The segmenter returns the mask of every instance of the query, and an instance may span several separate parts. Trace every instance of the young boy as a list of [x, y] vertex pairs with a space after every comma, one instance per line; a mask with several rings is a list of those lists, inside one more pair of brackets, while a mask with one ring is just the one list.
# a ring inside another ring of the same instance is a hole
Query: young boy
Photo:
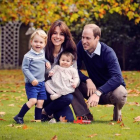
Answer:
[[19, 124], [23, 124], [24, 122], [23, 118], [26, 113], [30, 108], [36, 104], [35, 111], [35, 120], [41, 120], [41, 116], [42, 108], [44, 101], [45, 100], [47, 99], [45, 88], [45, 66], [46, 64], [47, 69], [50, 69], [51, 67], [50, 63], [45, 59], [44, 50], [42, 49], [46, 46], [47, 42], [47, 35], [43, 30], [39, 29], [38, 28], [31, 36], [30, 42], [31, 46], [31, 50], [24, 55], [24, 57], [22, 65], [22, 70], [24, 74], [25, 78], [25, 87], [28, 100], [28, 102], [24, 104], [20, 111], [18, 115], [16, 115], [13, 119]]

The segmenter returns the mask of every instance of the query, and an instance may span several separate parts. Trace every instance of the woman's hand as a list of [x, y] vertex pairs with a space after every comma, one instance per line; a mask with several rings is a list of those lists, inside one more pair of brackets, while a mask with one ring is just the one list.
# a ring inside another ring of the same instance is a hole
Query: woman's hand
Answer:
[[87, 90], [87, 96], [91, 96], [95, 93], [96, 89], [96, 87], [94, 83], [93, 83], [91, 79], [87, 79], [86, 81], [87, 87], [88, 92]]
[[51, 64], [48, 62], [46, 62], [46, 67], [47, 69], [51, 69]]

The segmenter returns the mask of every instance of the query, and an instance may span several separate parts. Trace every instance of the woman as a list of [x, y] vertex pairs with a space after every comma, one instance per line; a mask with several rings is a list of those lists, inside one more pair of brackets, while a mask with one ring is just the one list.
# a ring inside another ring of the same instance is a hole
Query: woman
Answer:
[[[48, 33], [48, 38], [47, 45], [45, 48], [45, 56], [47, 60], [51, 63], [52, 67], [53, 68], [58, 62], [59, 57], [62, 51], [67, 51], [73, 54], [76, 60], [77, 59], [76, 46], [72, 38], [72, 36], [69, 29], [66, 24], [62, 21], [61, 20], [57, 20], [52, 24]], [[50, 99], [48, 92], [47, 95], [48, 99], [46, 100], [44, 104], [44, 108], [42, 112], [42, 121], [50, 120], [53, 116], [56, 120], [57, 121], [59, 121], [60, 116], [65, 117], [66, 117], [65, 119], [69, 122], [73, 122], [74, 119], [73, 114], [69, 106], [71, 103], [73, 99], [73, 95], [71, 94], [66, 95], [59, 98], [53, 101], [51, 100]], [[46, 73], [46, 81], [48, 78], [48, 70]], [[74, 67], [76, 68], [76, 62], [75, 60]]]

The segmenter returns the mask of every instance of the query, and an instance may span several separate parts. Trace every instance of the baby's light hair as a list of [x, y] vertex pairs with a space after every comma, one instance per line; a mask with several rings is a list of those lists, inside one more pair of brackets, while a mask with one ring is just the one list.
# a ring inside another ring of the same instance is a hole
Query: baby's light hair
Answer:
[[30, 40], [34, 40], [33, 39], [36, 34], [43, 38], [45, 41], [46, 44], [47, 42], [47, 37], [48, 37], [44, 30], [40, 29], [36, 29], [31, 36]]

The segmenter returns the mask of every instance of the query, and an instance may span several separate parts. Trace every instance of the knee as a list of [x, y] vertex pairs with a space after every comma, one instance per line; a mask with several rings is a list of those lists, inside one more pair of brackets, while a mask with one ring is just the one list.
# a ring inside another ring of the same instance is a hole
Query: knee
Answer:
[[73, 99], [73, 95], [71, 94], [67, 94], [69, 95], [65, 95], [65, 101], [69, 103], [70, 104], [71, 103]]
[[127, 93], [126, 89], [122, 89], [124, 90], [119, 90], [121, 91], [117, 92], [117, 94], [115, 94], [116, 104], [120, 105], [121, 106], [122, 106], [126, 103], [127, 99]]

